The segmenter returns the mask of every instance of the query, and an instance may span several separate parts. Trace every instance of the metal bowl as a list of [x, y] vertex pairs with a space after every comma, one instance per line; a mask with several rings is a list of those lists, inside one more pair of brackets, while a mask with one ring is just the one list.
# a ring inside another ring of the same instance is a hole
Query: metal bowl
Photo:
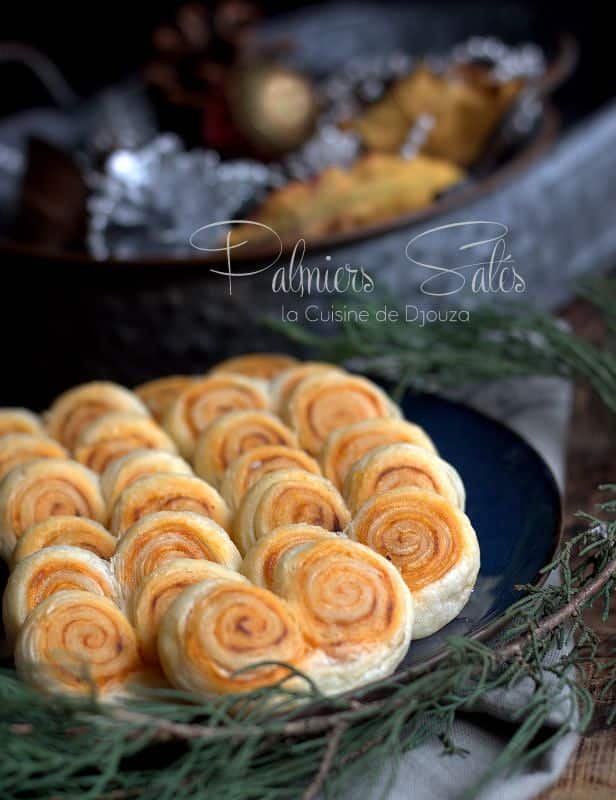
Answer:
[[[268, 274], [234, 282], [232, 294], [220, 272], [220, 256], [198, 254], [193, 258], [146, 257], [127, 261], [97, 262], [84, 253], [50, 252], [6, 241], [0, 245], [4, 264], [4, 310], [0, 318], [0, 339], [5, 345], [5, 377], [1, 402], [42, 406], [68, 385], [95, 378], [110, 378], [130, 385], [164, 373], [201, 371], [215, 360], [234, 352], [282, 346], [280, 342], [262, 322], [264, 313], [280, 313], [281, 297], [273, 294]], [[296, 59], [303, 68], [331, 69], [353, 54], [404, 48], [418, 55], [430, 48], [441, 52], [469, 35], [490, 33], [510, 42], [534, 36], [532, 21], [513, 14], [487, 6], [478, 14], [449, 14], [428, 6], [374, 6], [361, 4], [307, 8], [268, 23], [266, 37], [290, 33], [297, 44]], [[528, 173], [555, 140], [559, 120], [547, 97], [572, 69], [576, 47], [570, 38], [537, 39], [549, 57], [549, 68], [537, 92], [545, 99], [544, 110], [535, 128], [508, 153], [480, 173], [474, 183], [447, 194], [422, 211], [353, 232], [324, 237], [307, 243], [307, 259], [336, 264], [362, 264], [391, 285], [403, 288], [408, 266], [404, 258], [405, 242], [428, 222], [435, 226], [455, 209], [466, 209], [483, 196], [496, 196], [516, 179]], [[265, 248], [241, 253], [242, 271], [249, 272], [268, 264], [273, 254]], [[311, 298], [284, 297], [288, 307], [302, 309]], [[284, 242], [286, 253], [294, 243]]]

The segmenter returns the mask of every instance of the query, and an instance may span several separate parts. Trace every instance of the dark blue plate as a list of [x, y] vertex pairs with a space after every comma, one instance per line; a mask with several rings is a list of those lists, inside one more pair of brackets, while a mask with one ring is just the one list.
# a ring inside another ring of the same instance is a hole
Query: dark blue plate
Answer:
[[465, 485], [467, 501], [466, 511], [477, 533], [481, 551], [481, 566], [478, 580], [469, 602], [458, 617], [443, 629], [426, 639], [414, 641], [399, 670], [434, 657], [443, 649], [447, 635], [486, 635], [499, 615], [521, 595], [514, 586], [538, 581], [540, 569], [551, 560], [559, 541], [562, 523], [562, 511], [559, 491], [550, 469], [536, 451], [517, 434], [500, 423], [466, 406], [431, 395], [408, 393], [402, 401], [403, 412], [408, 419], [424, 427], [435, 443], [441, 456], [456, 467]]

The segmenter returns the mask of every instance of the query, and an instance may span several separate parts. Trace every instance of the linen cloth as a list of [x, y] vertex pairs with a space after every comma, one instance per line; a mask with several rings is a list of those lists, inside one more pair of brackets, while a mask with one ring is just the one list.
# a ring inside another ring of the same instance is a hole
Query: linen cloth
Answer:
[[[436, 738], [403, 755], [394, 780], [390, 784], [391, 770], [385, 768], [376, 785], [366, 775], [366, 781], [357, 781], [346, 790], [341, 800], [358, 800], [362, 798], [383, 798], [387, 800], [458, 800], [464, 792], [478, 782], [486, 770], [501, 753], [514, 729], [503, 728], [497, 720], [510, 720], [514, 711], [533, 690], [530, 682], [522, 681], [513, 690], [492, 692], [473, 712], [456, 721], [453, 732], [455, 745], [467, 751], [467, 755], [444, 755], [442, 743]], [[532, 378], [501, 381], [471, 389], [455, 396], [481, 411], [507, 424], [535, 447], [552, 470], [562, 492], [564, 486], [566, 441], [572, 402], [572, 389], [568, 383], [559, 379]], [[515, 773], [494, 779], [478, 796], [479, 800], [531, 800], [557, 780], [574, 751], [580, 736], [573, 730], [536, 760]], [[570, 698], [563, 695], [561, 706], [556, 703], [550, 722], [556, 725], [565, 713]], [[549, 660], [559, 657], [555, 652]]]

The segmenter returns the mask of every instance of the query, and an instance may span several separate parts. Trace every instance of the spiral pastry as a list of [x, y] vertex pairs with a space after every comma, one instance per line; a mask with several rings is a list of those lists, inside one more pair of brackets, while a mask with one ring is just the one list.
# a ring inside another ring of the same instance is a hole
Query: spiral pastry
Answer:
[[350, 520], [350, 516], [342, 498], [333, 485], [322, 477], [299, 470], [294, 469], [267, 474], [254, 484], [244, 497], [235, 516], [233, 528], [234, 539], [241, 552], [245, 554], [250, 546], [267, 533], [281, 526], [296, 523], [305, 523], [317, 526], [330, 531], [343, 531]]
[[191, 457], [198, 437], [207, 425], [222, 415], [234, 411], [255, 409], [266, 410], [269, 405], [269, 396], [264, 385], [240, 375], [222, 373], [195, 380], [184, 390], [179, 395], [169, 408], [164, 419], [164, 427], [173, 438], [183, 456]]
[[273, 380], [270, 388], [270, 392], [272, 397], [272, 407], [277, 413], [282, 414], [287, 405], [289, 399], [294, 391], [301, 381], [308, 377], [312, 377], [329, 373], [344, 374], [344, 370], [324, 362], [304, 362], [298, 365], [293, 366], [283, 371]]
[[246, 492], [264, 475], [277, 471], [291, 469], [300, 469], [316, 475], [320, 475], [320, 469], [317, 462], [302, 450], [279, 445], [262, 445], [250, 450], [235, 460], [225, 472], [221, 485], [220, 492], [232, 509], [237, 509]]
[[0, 437], [13, 433], [25, 433], [37, 435], [44, 435], [44, 430], [39, 417], [32, 412], [24, 408], [0, 408]]
[[274, 578], [274, 591], [287, 600], [312, 651], [302, 666], [324, 693], [331, 693], [347, 690], [390, 674], [406, 654], [410, 643], [414, 617], [412, 597], [399, 573], [387, 560], [368, 548], [343, 538], [337, 537], [300, 545], [290, 549], [279, 559]]
[[161, 620], [175, 598], [186, 588], [204, 580], [239, 581], [247, 580], [237, 572], [214, 562], [196, 559], [178, 558], [164, 563], [149, 574], [141, 583], [138, 589], [134, 594], [129, 609], [129, 617], [135, 628], [142, 658], [148, 664], [158, 663], [157, 638]]
[[225, 529], [230, 529], [230, 512], [226, 503], [214, 488], [200, 479], [193, 476], [172, 474], [160, 474], [141, 478], [122, 492], [112, 511], [110, 529], [116, 536], [122, 534], [145, 515], [161, 511], [186, 511], [210, 518]]
[[318, 454], [329, 435], [338, 428], [367, 419], [396, 416], [400, 413], [384, 392], [371, 382], [361, 377], [335, 373], [329, 373], [306, 378], [297, 385], [290, 397], [282, 414], [283, 418], [297, 433], [301, 446], [313, 455]]
[[240, 568], [241, 572], [254, 584], [272, 590], [277, 566], [279, 562], [289, 550], [299, 545], [339, 536], [340, 535], [316, 526], [303, 523], [280, 526], [263, 536], [248, 549]]
[[282, 372], [294, 366], [298, 361], [294, 358], [285, 354], [262, 353], [256, 353], [230, 358], [221, 362], [212, 369], [210, 374], [223, 373], [231, 373], [240, 374], [253, 379], [269, 381], [275, 378]]
[[123, 387], [109, 382], [92, 382], [72, 388], [58, 397], [45, 415], [45, 423], [48, 434], [59, 441], [72, 452], [83, 429], [102, 416], [115, 411], [130, 412], [149, 416], [148, 410], [136, 395]]
[[188, 512], [167, 512], [147, 514], [123, 534], [118, 543], [112, 561], [112, 567], [125, 599], [129, 600], [144, 578], [161, 565], [173, 559], [183, 558], [208, 560], [233, 569], [238, 569], [241, 562], [241, 556], [226, 531], [210, 519]]
[[28, 528], [18, 541], [12, 555], [12, 562], [14, 566], [27, 557], [45, 548], [55, 545], [69, 545], [89, 551], [101, 558], [107, 560], [113, 555], [116, 545], [116, 539], [101, 525], [93, 520], [74, 516], [53, 516]]
[[141, 401], [146, 405], [156, 422], [161, 423], [167, 410], [181, 392], [186, 389], [194, 378], [186, 375], [172, 375], [153, 380], [136, 387], [134, 391]]
[[460, 509], [464, 510], [465, 494], [463, 484], [456, 470], [449, 464], [434, 454], [418, 446], [409, 444], [395, 444], [382, 446], [370, 451], [353, 465], [347, 477], [343, 494], [348, 507], [352, 513], [356, 512], [364, 502], [372, 497], [396, 488], [415, 487], [435, 492]]
[[290, 610], [283, 600], [267, 590], [234, 580], [205, 580], [180, 592], [163, 617], [158, 635], [159, 658], [169, 681], [178, 688], [200, 694], [225, 694], [252, 690], [278, 682], [288, 676], [288, 670], [277, 664], [261, 664], [266, 661], [296, 664], [303, 658], [305, 645], [301, 632]]
[[75, 459], [99, 474], [103, 472], [114, 460], [138, 449], [155, 449], [175, 453], [176, 449], [172, 440], [153, 420], [145, 416], [128, 412], [113, 412], [99, 418], [83, 429], [76, 442], [74, 450]]
[[68, 545], [54, 545], [31, 555], [19, 562], [9, 577], [3, 599], [3, 617], [5, 632], [10, 642], [14, 639], [29, 613], [40, 603], [54, 593], [68, 589], [77, 589], [107, 597], [117, 602], [118, 597], [117, 585], [107, 562], [90, 552]]
[[43, 435], [27, 433], [13, 433], [0, 437], [0, 481], [15, 467], [33, 460], [41, 458], [68, 458], [68, 453], [59, 443]]
[[103, 522], [105, 513], [104, 504], [96, 475], [76, 462], [60, 459], [39, 459], [13, 469], [0, 484], [0, 555], [8, 561], [17, 542], [27, 528], [50, 517], [60, 515], [79, 516]]
[[382, 418], [362, 421], [339, 429], [330, 434], [319, 457], [323, 473], [341, 492], [347, 476], [352, 466], [362, 457], [375, 448], [389, 444], [404, 443], [413, 444], [436, 454], [436, 449], [431, 440], [421, 427], [402, 419], [388, 419]]
[[101, 476], [101, 490], [108, 509], [112, 509], [121, 493], [139, 479], [147, 476], [166, 473], [167, 474], [192, 475], [192, 469], [182, 458], [166, 451], [151, 449], [141, 449], [130, 452], [111, 462]]
[[218, 486], [228, 466], [240, 456], [261, 445], [282, 445], [290, 447], [298, 447], [296, 435], [282, 423], [279, 418], [268, 412], [262, 411], [237, 411], [222, 416], [210, 423], [198, 438], [193, 458], [193, 464], [197, 474], [213, 485]]
[[16, 669], [22, 680], [43, 692], [87, 696], [94, 692], [101, 697], [109, 696], [125, 689], [126, 682], [141, 669], [135, 633], [126, 617], [114, 603], [106, 597], [78, 590], [58, 592], [40, 603], [28, 617], [18, 636], [15, 652]]
[[466, 604], [477, 577], [480, 564], [479, 548], [476, 535], [467, 516], [448, 501], [433, 492], [415, 488], [401, 488], [389, 491], [370, 499], [363, 505], [346, 532], [351, 538], [367, 545], [385, 557], [396, 566], [413, 595], [415, 610], [414, 638], [422, 638], [435, 632], [454, 619]]

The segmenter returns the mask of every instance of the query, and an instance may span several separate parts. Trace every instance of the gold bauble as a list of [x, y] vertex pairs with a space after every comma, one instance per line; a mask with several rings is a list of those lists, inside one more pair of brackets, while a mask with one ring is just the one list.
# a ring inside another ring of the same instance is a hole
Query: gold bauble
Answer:
[[232, 70], [228, 82], [228, 103], [234, 123], [249, 143], [262, 155], [272, 157], [297, 149], [309, 138], [314, 129], [318, 108], [316, 94], [310, 81], [300, 73], [279, 64], [259, 61], [243, 63]]

